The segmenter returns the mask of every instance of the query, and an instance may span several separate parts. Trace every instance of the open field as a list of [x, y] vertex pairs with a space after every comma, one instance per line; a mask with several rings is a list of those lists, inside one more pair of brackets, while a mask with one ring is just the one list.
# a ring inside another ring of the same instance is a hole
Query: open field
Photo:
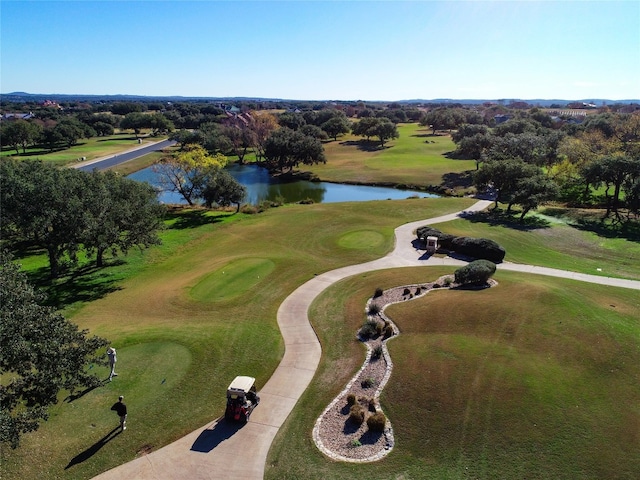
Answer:
[[[52, 152], [40, 149], [28, 148], [26, 155], [22, 155], [22, 150], [20, 147], [20, 155], [16, 155], [15, 149], [2, 148], [1, 157], [13, 156], [23, 159], [37, 159], [59, 165], [68, 165], [77, 162], [80, 158], [85, 157], [89, 160], [111, 155], [140, 146], [135, 136], [130, 133], [119, 133], [111, 136], [99, 137], [95, 137], [88, 139], [80, 139], [78, 144], [68, 149], [59, 150]], [[142, 145], [162, 140], [165, 137], [142, 137]]]
[[324, 181], [339, 182], [352, 182], [366, 184], [397, 184], [424, 187], [441, 184], [448, 188], [462, 189], [470, 183], [470, 177], [466, 172], [475, 170], [475, 162], [471, 160], [460, 160], [447, 158], [445, 154], [456, 149], [449, 136], [432, 136], [429, 128], [413, 124], [398, 124], [400, 137], [387, 143], [382, 150], [373, 138], [370, 145], [360, 137], [348, 135], [324, 144], [327, 163], [308, 167], [304, 165], [300, 168], [311, 171]]
[[402, 334], [388, 343], [395, 369], [380, 401], [394, 428], [396, 447], [383, 461], [362, 465], [337, 463], [322, 457], [309, 436], [316, 418], [353, 375], [364, 359], [364, 348], [353, 338], [364, 320], [364, 305], [375, 289], [431, 281], [454, 269], [427, 267], [374, 272], [345, 280], [327, 290], [312, 307], [312, 321], [322, 343], [323, 359], [315, 379], [278, 434], [267, 463], [266, 479], [350, 479], [354, 478], [405, 479], [503, 478], [566, 479], [635, 478], [640, 468], [640, 383], [640, 326], [637, 316], [640, 300], [636, 291], [499, 271], [495, 276], [499, 286], [483, 291], [433, 291], [421, 298], [389, 307], [386, 312], [398, 325]]

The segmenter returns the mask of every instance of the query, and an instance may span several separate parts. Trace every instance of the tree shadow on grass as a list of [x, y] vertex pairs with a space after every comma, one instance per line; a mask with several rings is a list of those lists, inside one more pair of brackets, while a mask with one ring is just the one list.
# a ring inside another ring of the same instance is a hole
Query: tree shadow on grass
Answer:
[[70, 461], [64, 469], [67, 470], [75, 465], [79, 464], [87, 460], [97, 453], [102, 447], [122, 433], [121, 429], [120, 427], [116, 427], [108, 433], [94, 444], [82, 452], [77, 455], [72, 459]]
[[231, 437], [246, 424], [242, 423], [236, 423], [223, 420], [219, 420], [213, 428], [203, 430], [193, 444], [190, 450], [204, 453], [208, 453], [224, 441]]
[[30, 273], [29, 277], [34, 284], [45, 292], [47, 297], [45, 304], [59, 309], [77, 302], [88, 302], [102, 298], [108, 294], [120, 289], [115, 283], [116, 281], [106, 269], [110, 266], [115, 266], [125, 262], [121, 259], [112, 259], [107, 266], [100, 267], [90, 264], [67, 271], [67, 274], [51, 280], [49, 267], [42, 267]]
[[233, 215], [236, 213], [230, 213], [223, 215], [219, 215], [215, 216], [209, 215], [207, 210], [191, 210], [187, 211], [171, 211], [165, 216], [168, 221], [175, 220], [168, 229], [177, 229], [177, 230], [201, 227], [201, 226], [213, 224], [221, 222], [225, 218]]
[[456, 173], [453, 172], [444, 174], [442, 177], [442, 185], [446, 188], [451, 189], [462, 188], [466, 189], [473, 186], [473, 171], [466, 171], [462, 172]]
[[490, 226], [501, 226], [512, 229], [522, 231], [529, 231], [551, 227], [551, 223], [546, 219], [536, 216], [526, 216], [523, 220], [519, 220], [520, 213], [508, 213], [502, 210], [493, 209], [489, 211], [467, 213], [463, 218], [474, 223], [484, 223]]
[[340, 142], [340, 145], [347, 146], [355, 146], [358, 150], [362, 151], [369, 152], [381, 151], [385, 149], [390, 148], [389, 146], [381, 146], [379, 142], [376, 141], [363, 139], [364, 140], [360, 140], [354, 141], [353, 140]]
[[640, 242], [640, 222], [632, 220], [617, 222], [602, 218], [601, 212], [596, 213], [586, 214], [583, 211], [578, 215], [574, 213], [575, 209], [556, 207], [547, 207], [544, 213], [548, 215], [566, 220], [567, 224], [577, 229], [591, 232], [601, 237], [608, 238], [619, 238], [636, 242]]

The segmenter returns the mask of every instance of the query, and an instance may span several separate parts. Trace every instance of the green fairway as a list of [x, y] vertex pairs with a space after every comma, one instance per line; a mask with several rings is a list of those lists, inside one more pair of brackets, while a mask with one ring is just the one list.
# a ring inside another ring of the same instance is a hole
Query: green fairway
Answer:
[[324, 293], [312, 306], [312, 321], [322, 343], [323, 359], [315, 379], [276, 438], [267, 463], [267, 479], [341, 479], [364, 478], [389, 479], [521, 478], [554, 479], [631, 478], [640, 470], [640, 386], [636, 380], [640, 374], [640, 326], [636, 320], [640, 305], [637, 291], [604, 287], [567, 280], [505, 272], [496, 273], [497, 287], [480, 291], [433, 291], [420, 299], [391, 306], [386, 312], [398, 325], [402, 334], [388, 343], [394, 371], [380, 401], [394, 428], [396, 446], [388, 457], [372, 464], [358, 465], [329, 461], [317, 449], [309, 436], [316, 418], [353, 375], [364, 359], [364, 347], [353, 337], [364, 320], [364, 304], [376, 289], [431, 281], [454, 269], [427, 267], [374, 272], [341, 282]]
[[383, 148], [368, 144], [360, 137], [348, 135], [324, 144], [327, 163], [303, 168], [310, 170], [324, 181], [339, 182], [353, 182], [365, 184], [387, 184], [423, 187], [440, 185], [457, 190], [470, 186], [470, 171], [475, 170], [475, 162], [471, 160], [460, 160], [447, 158], [446, 154], [454, 151], [456, 147], [449, 136], [431, 136], [430, 129], [414, 124], [398, 124], [400, 137], [390, 142]]
[[[294, 290], [315, 275], [347, 265], [357, 264], [381, 257], [393, 247], [393, 230], [397, 225], [470, 207], [474, 199], [442, 198], [333, 204], [293, 205], [270, 209], [256, 216], [186, 209], [170, 215], [167, 221], [168, 229], [162, 232], [163, 245], [127, 257], [102, 269], [87, 268], [82, 276], [59, 279], [53, 300], [79, 326], [109, 339], [118, 350], [118, 378], [70, 402], [62, 401], [51, 410], [51, 418], [37, 433], [26, 435], [18, 451], [3, 451], [3, 472], [7, 478], [87, 478], [150, 450], [154, 450], [214, 420], [223, 412], [226, 385], [238, 374], [255, 375], [259, 389], [268, 380], [284, 350], [275, 319], [279, 304]], [[436, 269], [409, 275], [410, 271], [388, 272], [391, 278], [378, 280], [379, 273], [366, 273], [353, 280], [370, 282], [363, 288], [349, 283], [336, 294], [336, 298], [353, 298], [346, 313], [338, 304], [330, 308], [331, 321], [314, 325], [323, 343], [322, 369], [309, 393], [291, 416], [270, 460], [271, 478], [308, 478], [294, 473], [300, 467], [313, 478], [318, 472], [329, 473], [328, 478], [347, 478], [334, 472], [380, 478], [374, 468], [338, 465], [326, 461], [311, 443], [311, 426], [316, 416], [362, 361], [362, 347], [354, 341], [354, 325], [344, 326], [345, 318], [355, 325], [363, 320], [364, 301], [378, 287], [388, 288], [410, 281], [429, 281], [444, 270]], [[581, 286], [580, 294], [605, 306], [578, 313], [594, 329], [615, 305], [620, 333], [638, 336], [636, 329], [623, 315], [637, 315], [638, 305], [622, 297], [614, 298], [597, 286]], [[558, 235], [552, 249], [559, 265], [569, 265], [573, 258], [587, 255], [593, 244], [574, 242], [571, 235]], [[384, 463], [390, 472], [406, 463], [406, 477], [419, 478], [420, 468], [443, 460], [420, 457], [405, 457], [394, 451]], [[563, 289], [549, 279], [510, 276], [500, 271], [498, 279], [504, 287], [509, 279], [520, 287], [507, 290], [514, 300], [540, 282], [553, 292]], [[129, 430], [107, 442], [102, 441], [118, 421], [108, 407], [123, 393], [130, 408]], [[619, 240], [613, 247], [599, 250], [601, 265], [619, 269], [620, 254], [636, 244]], [[552, 315], [565, 316], [570, 308], [580, 308], [580, 299], [576, 297], [545, 296], [541, 304], [564, 309]], [[452, 336], [452, 355], [460, 356], [466, 348], [482, 356], [488, 346]], [[412, 429], [400, 419], [395, 397], [382, 398], [396, 428]], [[42, 256], [25, 256], [23, 263], [37, 278], [47, 263]], [[507, 246], [508, 255], [520, 259], [530, 247], [526, 242], [514, 241]], [[442, 230], [476, 228], [482, 224], [461, 220], [439, 225]], [[507, 245], [510, 230], [484, 226], [491, 233], [488, 237]], [[551, 384], [532, 390], [542, 399], [556, 388]], [[445, 297], [449, 292], [438, 292], [439, 298], [454, 299], [452, 305], [462, 305], [466, 297]], [[541, 244], [537, 263], [543, 265], [550, 253]], [[289, 443], [301, 460], [283, 450]], [[522, 370], [533, 380], [539, 369]], [[535, 363], [553, 371], [554, 364]], [[441, 470], [454, 478], [449, 465]], [[629, 298], [637, 299], [637, 292], [628, 291]], [[420, 351], [408, 344], [406, 352]], [[409, 334], [396, 340], [410, 341]], [[587, 337], [587, 345], [599, 337]], [[326, 344], [335, 340], [335, 350]], [[624, 375], [638, 375], [626, 369]]]
[[[381, 257], [393, 247], [393, 228], [406, 222], [461, 209], [473, 203], [473, 199], [415, 199], [398, 201], [284, 206], [255, 216], [184, 212], [169, 219], [170, 229], [162, 233], [163, 244], [141, 254], [132, 253], [124, 263], [93, 271], [69, 284], [61, 283], [59, 299], [73, 305], [64, 312], [82, 327], [111, 340], [118, 353], [117, 378], [71, 402], [62, 402], [51, 409], [52, 421], [45, 422], [37, 433], [25, 436], [18, 451], [3, 451], [3, 471], [8, 478], [86, 478], [133, 458], [140, 452], [156, 449], [217, 418], [224, 411], [226, 386], [238, 373], [255, 375], [259, 388], [264, 385], [281, 358], [283, 346], [276, 322], [276, 310], [287, 295], [315, 274], [349, 264], [359, 263]], [[103, 445], [99, 442], [113, 427], [117, 417], [108, 409], [120, 393], [125, 395], [129, 409], [128, 431]], [[341, 247], [345, 237], [359, 231], [375, 232], [381, 236], [364, 248]], [[44, 262], [31, 256], [24, 263], [36, 268]], [[229, 285], [216, 276], [222, 272], [229, 273], [232, 279]], [[65, 469], [75, 457], [84, 458]], [[93, 300], [82, 307], [83, 298]]]

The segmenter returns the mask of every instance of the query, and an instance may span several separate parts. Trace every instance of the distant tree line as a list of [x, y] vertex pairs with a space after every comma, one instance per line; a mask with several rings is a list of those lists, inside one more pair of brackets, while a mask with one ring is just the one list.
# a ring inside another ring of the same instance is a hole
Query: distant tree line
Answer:
[[606, 112], [587, 116], [584, 122], [578, 124], [551, 117], [536, 108], [492, 127], [482, 123], [464, 123], [457, 125], [452, 137], [457, 146], [456, 155], [476, 160], [477, 168], [473, 183], [481, 190], [491, 189], [495, 196], [496, 208], [500, 202], [507, 205], [507, 212], [516, 204], [522, 208], [521, 218], [539, 205], [553, 200], [562, 201], [574, 206], [592, 206], [601, 205], [606, 208], [605, 218], [611, 218], [617, 222], [637, 218], [640, 212], [640, 111], [633, 113], [618, 113]]

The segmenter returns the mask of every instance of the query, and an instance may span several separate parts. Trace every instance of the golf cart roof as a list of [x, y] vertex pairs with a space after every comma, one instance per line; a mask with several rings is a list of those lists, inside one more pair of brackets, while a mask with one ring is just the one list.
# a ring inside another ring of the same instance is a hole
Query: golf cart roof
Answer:
[[244, 393], [249, 392], [255, 383], [255, 378], [247, 376], [237, 376], [231, 383], [228, 388], [228, 392], [240, 393]]

